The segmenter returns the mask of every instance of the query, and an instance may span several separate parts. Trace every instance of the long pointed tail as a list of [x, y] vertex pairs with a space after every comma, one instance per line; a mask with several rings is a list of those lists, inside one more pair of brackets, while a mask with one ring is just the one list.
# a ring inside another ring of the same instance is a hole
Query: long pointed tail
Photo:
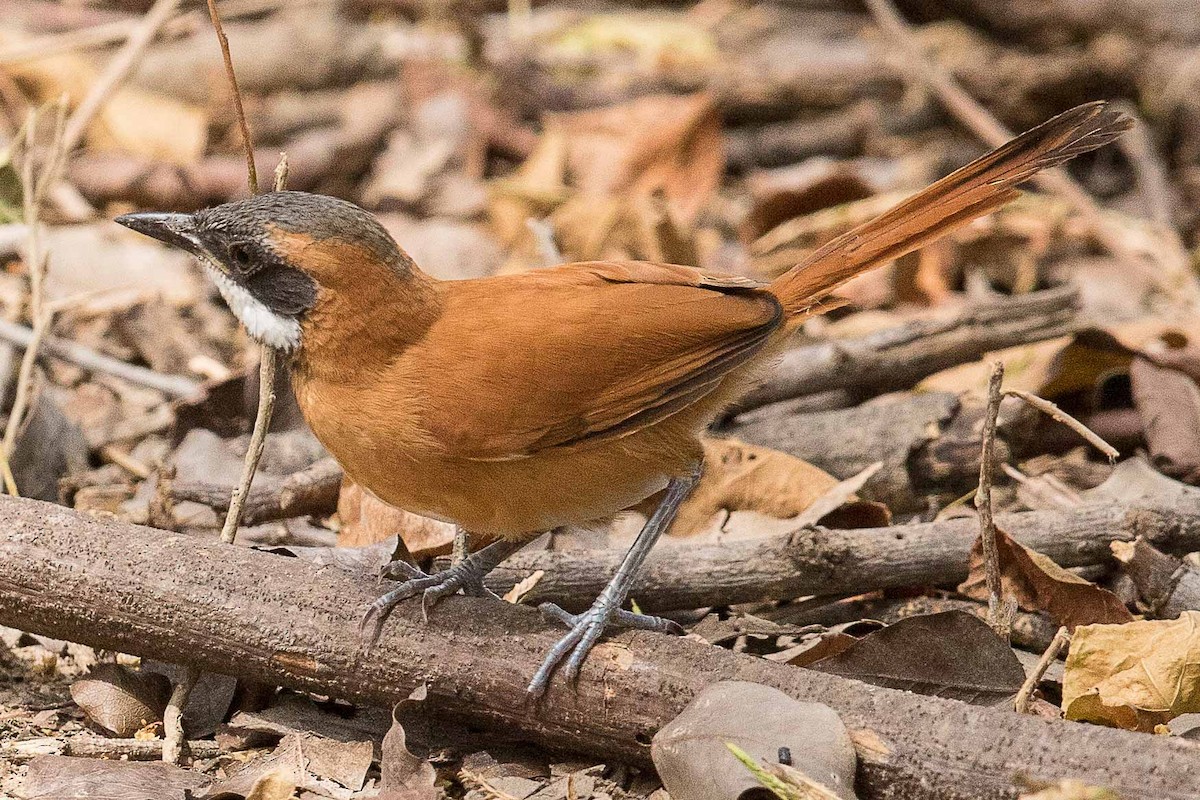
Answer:
[[1043, 169], [1056, 166], [1076, 156], [1107, 144], [1129, 129], [1132, 122], [1100, 101], [1071, 109], [1030, 130], [940, 180], [885, 213], [828, 242], [806, 260], [775, 280], [768, 289], [779, 299], [788, 314], [803, 313], [837, 287], [861, 273], [898, 258], [1002, 206], [1020, 194], [1015, 187]]

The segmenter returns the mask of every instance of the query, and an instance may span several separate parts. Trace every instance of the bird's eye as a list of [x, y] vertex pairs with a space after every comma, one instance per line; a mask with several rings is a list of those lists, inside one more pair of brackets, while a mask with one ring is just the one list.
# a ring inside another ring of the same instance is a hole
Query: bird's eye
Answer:
[[237, 244], [232, 244], [229, 249], [230, 258], [237, 264], [244, 267], [250, 263], [251, 259], [249, 252], [243, 245]]

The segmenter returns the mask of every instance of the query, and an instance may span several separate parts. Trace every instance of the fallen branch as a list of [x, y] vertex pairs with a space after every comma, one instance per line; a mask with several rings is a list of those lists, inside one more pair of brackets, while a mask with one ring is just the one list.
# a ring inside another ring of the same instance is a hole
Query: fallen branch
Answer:
[[[343, 471], [333, 458], [326, 458], [299, 472], [293, 474], [276, 483], [252, 487], [245, 496], [240, 523], [248, 526], [305, 516], [328, 515], [336, 510]], [[228, 485], [196, 482], [177, 482], [170, 485], [170, 499], [172, 503], [188, 501], [200, 503], [219, 513], [227, 512], [230, 505], [232, 488]]]
[[1079, 294], [1072, 288], [1057, 288], [973, 307], [950, 319], [919, 320], [854, 339], [840, 340], [796, 349], [785, 354], [770, 380], [738, 402], [738, 410], [747, 410], [788, 399], [835, 390], [845, 390], [860, 401], [882, 393], [911, 387], [926, 377], [944, 369], [977, 360], [985, 354], [1010, 347], [1054, 338], [1071, 333]]
[[[642, 608], [651, 610], [684, 609], [815, 595], [854, 594], [893, 587], [956, 584], [967, 578], [969, 551], [980, 530], [975, 518], [959, 518], [937, 522], [855, 530], [807, 529], [783, 535], [708, 546], [660, 545], [648, 558], [630, 594]], [[1140, 534], [1163, 550], [1180, 553], [1200, 549], [1200, 498], [1186, 496], [1160, 505], [1093, 505], [1065, 511], [1041, 511], [997, 515], [998, 524], [1022, 543], [1066, 567], [1111, 563], [1110, 542], [1135, 540]], [[525, 598], [527, 603], [553, 602], [573, 611], [587, 607], [616, 568], [621, 553], [604, 551], [545, 551], [519, 553], [504, 562], [487, 577], [488, 587], [501, 594], [537, 569], [546, 572]]]
[[[130, 364], [98, 352], [82, 344], [53, 336], [44, 336], [40, 343], [39, 355], [58, 358], [90, 371], [108, 374], [139, 385], [158, 390], [173, 398], [194, 399], [202, 393], [202, 384], [187, 377], [163, 374], [146, 368]], [[16, 322], [0, 319], [0, 339], [22, 348], [28, 347], [34, 340], [34, 330]]]
[[429, 692], [423, 706], [432, 713], [523, 733], [541, 743], [646, 765], [650, 737], [704, 687], [728, 678], [770, 684], [795, 697], [823, 702], [835, 709], [852, 732], [861, 762], [856, 786], [861, 798], [1015, 799], [1014, 773], [1043, 779], [1070, 777], [1106, 786], [1127, 799], [1181, 800], [1195, 796], [1193, 776], [1200, 768], [1200, 751], [1186, 741], [1051, 721], [886, 689], [767, 661], [683, 639], [644, 633], [624, 633], [595, 649], [574, 689], [555, 681], [541, 703], [529, 703], [524, 690], [530, 673], [560, 632], [531, 609], [475, 598], [449, 597], [422, 624], [420, 603], [406, 603], [390, 618], [369, 656], [359, 650], [356, 627], [365, 605], [375, 597], [374, 583], [300, 561], [81, 515], [65, 508], [3, 497], [0, 508], [0, 624], [257, 681], [374, 704], [394, 704], [423, 683]]
[[[773, 404], [739, 416], [733, 424], [721, 429], [718, 434], [789, 453], [839, 477], [854, 475], [879, 460], [884, 467], [864, 486], [861, 497], [886, 503], [896, 513], [925, 510], [928, 495], [961, 496], [975, 486], [978, 476], [983, 407], [971, 407], [955, 394], [941, 392], [887, 395], [852, 408], [795, 414], [789, 403]], [[1001, 462], [1009, 460], [1007, 437], [1013, 433], [1006, 425], [996, 449]]]

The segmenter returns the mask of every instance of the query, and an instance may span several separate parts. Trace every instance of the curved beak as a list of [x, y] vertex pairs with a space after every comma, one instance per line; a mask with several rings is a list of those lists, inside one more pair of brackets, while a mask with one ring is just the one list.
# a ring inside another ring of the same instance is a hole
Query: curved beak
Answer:
[[139, 212], [121, 215], [115, 218], [115, 222], [140, 233], [197, 254], [204, 248], [197, 234], [195, 218], [192, 214], [165, 212]]

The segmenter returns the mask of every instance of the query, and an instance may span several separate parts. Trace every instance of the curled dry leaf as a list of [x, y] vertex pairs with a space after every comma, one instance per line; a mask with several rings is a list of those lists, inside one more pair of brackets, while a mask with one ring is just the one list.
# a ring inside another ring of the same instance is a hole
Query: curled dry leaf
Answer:
[[868, 635], [833, 655], [808, 665], [809, 669], [852, 678], [877, 685], [979, 704], [989, 704], [1007, 699], [1020, 688], [1025, 678], [1024, 670], [1008, 645], [983, 621], [968, 612], [953, 611], [909, 617]]
[[[821, 469], [786, 453], [745, 443], [734, 439], [708, 439], [704, 441], [706, 470], [696, 489], [683, 505], [670, 532], [673, 536], [691, 536], [708, 529], [714, 517], [721, 512], [753, 511], [779, 519], [791, 519], [818, 505], [824, 510], [822, 517], [849, 502], [861, 512], [867, 525], [887, 525], [891, 518], [885, 507], [875, 504], [858, 503], [853, 491], [858, 487], [848, 482], [841, 482]], [[837, 503], [825, 503], [825, 498], [834, 493]], [[836, 493], [839, 487], [849, 490]]]
[[76, 681], [70, 688], [71, 697], [92, 722], [118, 737], [130, 737], [146, 725], [161, 720], [171, 691], [170, 681], [161, 674], [136, 671], [117, 664], [103, 663], [95, 666], [88, 675]]
[[760, 785], [752, 773], [741, 766], [727, 745], [732, 743], [753, 758], [776, 764], [784, 747], [790, 753], [794, 767], [844, 800], [854, 799], [853, 785], [857, 758], [847, 730], [835, 712], [823, 704], [797, 701], [776, 689], [748, 682], [724, 681], [706, 688], [673, 720], [659, 730], [652, 742], [651, 755], [660, 777], [673, 800], [731, 800]]
[[422, 685], [408, 699], [396, 705], [393, 710], [391, 728], [383, 739], [380, 766], [381, 771], [379, 800], [434, 800], [439, 796], [435, 786], [436, 772], [427, 759], [417, 756], [408, 749], [405, 732], [401, 719], [406, 705], [420, 702], [424, 698], [425, 690]]
[[1062, 705], [1066, 718], [1149, 732], [1180, 714], [1200, 711], [1200, 611], [1188, 611], [1175, 620], [1136, 621], [1118, 625], [1089, 625], [1076, 628], [1065, 666]]
[[[1003, 530], [997, 530], [996, 545], [999, 556], [1002, 584], [1005, 594], [1015, 597], [1020, 608], [1027, 611], [1045, 611], [1059, 624], [1073, 630], [1076, 626], [1097, 623], [1119, 624], [1133, 620], [1132, 614], [1113, 593], [1090, 582], [1059, 566], [1048, 557], [1019, 543]], [[958, 587], [960, 592], [974, 599], [987, 599], [981, 543], [977, 538], [970, 555], [970, 573], [966, 581]]]

